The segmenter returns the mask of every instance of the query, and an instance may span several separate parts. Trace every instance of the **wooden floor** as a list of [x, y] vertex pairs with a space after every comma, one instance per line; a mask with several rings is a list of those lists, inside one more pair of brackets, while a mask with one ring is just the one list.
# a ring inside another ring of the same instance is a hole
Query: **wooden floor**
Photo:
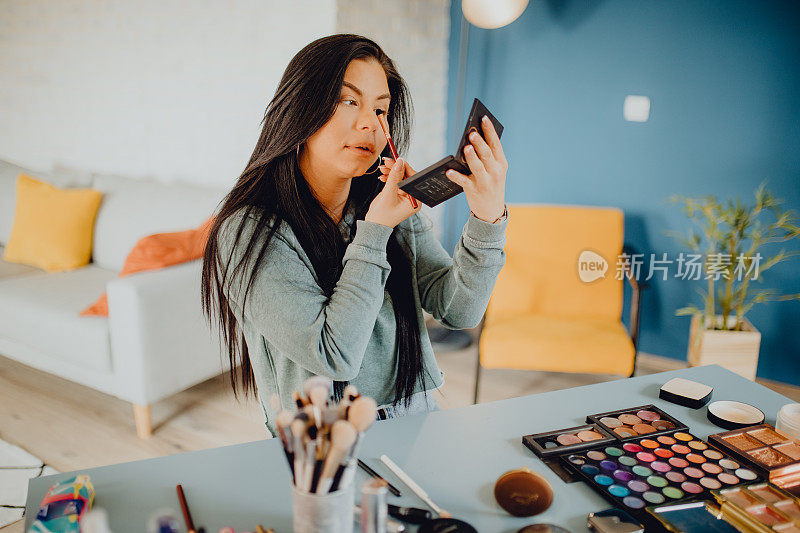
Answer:
[[[0, 438], [20, 446], [62, 472], [251, 441], [266, 437], [260, 407], [254, 399], [235, 401], [225, 375], [214, 378], [158, 403], [153, 406], [154, 435], [145, 441], [136, 437], [131, 405], [121, 400], [0, 357]], [[498, 370], [483, 370], [480, 401], [489, 401], [584, 385], [618, 378], [611, 376], [584, 375]], [[473, 390], [476, 350], [474, 346], [463, 350], [437, 354], [442, 370], [446, 373], [446, 383], [436, 398], [444, 409], [471, 404]], [[682, 362], [642, 354], [636, 373], [640, 375], [683, 367]], [[761, 383], [800, 402], [800, 388], [768, 382]], [[0, 533], [22, 533], [23, 526], [21, 521], [1, 529]]]

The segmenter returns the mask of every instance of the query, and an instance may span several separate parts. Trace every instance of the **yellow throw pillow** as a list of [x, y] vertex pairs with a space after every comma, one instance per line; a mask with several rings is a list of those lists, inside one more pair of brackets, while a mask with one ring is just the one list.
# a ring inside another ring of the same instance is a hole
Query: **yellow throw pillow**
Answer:
[[17, 180], [15, 215], [11, 233], [3, 257], [5, 261], [30, 265], [51, 272], [69, 271], [87, 265], [91, 257], [94, 223], [103, 195], [94, 189], [62, 189], [20, 173]]

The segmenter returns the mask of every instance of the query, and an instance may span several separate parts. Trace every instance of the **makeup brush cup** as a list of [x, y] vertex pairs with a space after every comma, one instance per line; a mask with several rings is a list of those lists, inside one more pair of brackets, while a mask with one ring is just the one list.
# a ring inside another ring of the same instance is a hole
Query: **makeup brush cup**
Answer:
[[300, 491], [292, 484], [293, 528], [294, 533], [352, 533], [354, 522], [354, 483], [350, 483], [335, 492], [322, 495]]

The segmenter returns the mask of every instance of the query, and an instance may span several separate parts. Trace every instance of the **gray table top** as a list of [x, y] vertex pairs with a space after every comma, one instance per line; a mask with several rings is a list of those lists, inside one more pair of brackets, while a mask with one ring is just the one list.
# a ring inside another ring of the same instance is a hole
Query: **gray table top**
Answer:
[[[712, 400], [732, 399], [754, 404], [765, 412], [768, 423], [774, 424], [777, 411], [791, 400], [715, 365], [680, 370], [378, 422], [366, 434], [360, 456], [401, 490], [402, 498], [388, 497], [391, 503], [426, 507], [378, 460], [385, 453], [419, 483], [438, 505], [484, 532], [514, 532], [525, 525], [544, 522], [556, 524], [575, 532], [585, 531], [586, 514], [611, 506], [584, 483], [565, 484], [530, 451], [521, 444], [521, 436], [583, 424], [586, 415], [652, 403], [688, 425], [693, 434], [703, 438], [723, 430], [706, 421], [706, 408], [694, 410], [658, 399], [659, 386], [674, 377], [683, 377], [714, 386]], [[91, 477], [96, 491], [95, 506], [106, 508], [114, 533], [144, 532], [147, 517], [156, 509], [169, 507], [179, 512], [175, 484], [182, 483], [196, 525], [215, 533], [225, 525], [240, 531], [252, 531], [258, 522], [281, 533], [291, 531], [291, 495], [289, 471], [278, 438], [84, 470]], [[493, 501], [493, 483], [503, 472], [525, 466], [544, 475], [554, 487], [555, 501], [545, 513], [528, 519], [509, 516]], [[50, 485], [76, 472], [33, 479], [29, 484], [26, 511], [26, 531]], [[366, 478], [360, 471], [357, 486]]]

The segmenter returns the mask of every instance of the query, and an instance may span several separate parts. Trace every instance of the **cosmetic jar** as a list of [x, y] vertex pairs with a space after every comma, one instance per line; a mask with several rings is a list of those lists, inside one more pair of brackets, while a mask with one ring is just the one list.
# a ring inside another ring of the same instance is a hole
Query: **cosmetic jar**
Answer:
[[800, 439], [800, 404], [796, 403], [784, 405], [778, 412], [775, 429], [781, 432], [796, 439]]

